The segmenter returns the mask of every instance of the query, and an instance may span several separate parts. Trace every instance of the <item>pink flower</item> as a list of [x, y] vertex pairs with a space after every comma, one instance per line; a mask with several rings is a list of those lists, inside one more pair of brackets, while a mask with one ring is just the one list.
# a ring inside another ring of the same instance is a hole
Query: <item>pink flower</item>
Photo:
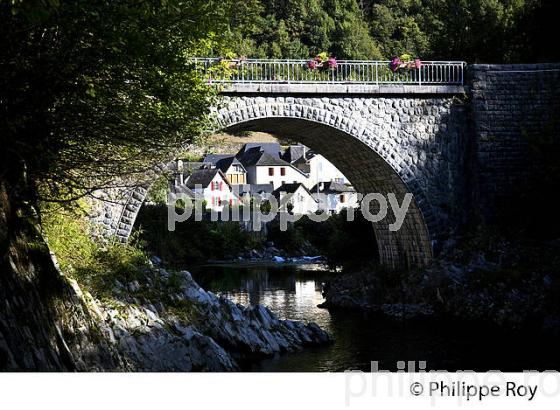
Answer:
[[333, 57], [329, 57], [327, 61], [327, 64], [329, 68], [336, 68], [337, 66], [337, 62], [335, 58]]
[[311, 61], [308, 61], [307, 65], [309, 69], [315, 69], [317, 66], [317, 61], [313, 60], [309, 60]]
[[390, 69], [394, 72], [396, 72], [402, 62], [401, 62], [400, 58], [399, 58], [395, 56], [395, 57], [392, 58], [390, 62]]

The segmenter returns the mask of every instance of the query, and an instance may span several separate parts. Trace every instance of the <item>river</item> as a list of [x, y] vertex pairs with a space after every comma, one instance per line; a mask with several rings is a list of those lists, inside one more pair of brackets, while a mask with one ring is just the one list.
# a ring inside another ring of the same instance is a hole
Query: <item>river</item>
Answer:
[[467, 370], [484, 371], [495, 369], [510, 371], [558, 369], [560, 363], [557, 345], [544, 338], [504, 331], [492, 326], [455, 320], [442, 320], [403, 321], [356, 311], [331, 311], [316, 307], [322, 301], [321, 286], [330, 273], [319, 270], [310, 270], [307, 265], [293, 266], [280, 265], [276, 266], [203, 266], [191, 270], [194, 278], [204, 289], [221, 294], [242, 305], [264, 304], [281, 319], [288, 319], [315, 322], [329, 333], [334, 340], [333, 344], [327, 346], [307, 349], [301, 352], [281, 355], [245, 366], [244, 370], [273, 372], [278, 371], [304, 372], [309, 371], [335, 371], [356, 370], [369, 371], [373, 361], [377, 361], [379, 370], [398, 370], [398, 361], [425, 361], [427, 370]]

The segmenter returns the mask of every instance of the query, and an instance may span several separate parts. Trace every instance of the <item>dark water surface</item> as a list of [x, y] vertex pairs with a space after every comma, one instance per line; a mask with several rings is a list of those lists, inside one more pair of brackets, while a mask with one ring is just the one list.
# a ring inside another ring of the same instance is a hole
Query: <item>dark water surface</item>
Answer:
[[510, 371], [560, 369], [558, 342], [534, 334], [506, 332], [493, 326], [450, 320], [401, 321], [355, 311], [331, 311], [316, 307], [322, 301], [321, 286], [330, 273], [322, 271], [310, 271], [308, 266], [205, 266], [192, 269], [193, 278], [205, 289], [218, 294], [223, 294], [235, 302], [243, 305], [262, 304], [271, 309], [279, 318], [315, 322], [330, 334], [335, 341], [332, 345], [307, 349], [301, 352], [281, 355], [260, 362], [245, 369], [255, 371], [290, 371], [294, 372], [317, 371], [371, 370], [371, 361], [379, 361], [379, 369], [396, 371], [398, 361], [426, 361], [428, 370], [469, 370], [482, 371], [495, 370]]

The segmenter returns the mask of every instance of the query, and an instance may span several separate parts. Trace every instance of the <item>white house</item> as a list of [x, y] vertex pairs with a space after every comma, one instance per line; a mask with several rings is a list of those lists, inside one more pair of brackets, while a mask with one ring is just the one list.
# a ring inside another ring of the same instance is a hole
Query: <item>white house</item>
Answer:
[[246, 170], [236, 157], [232, 155], [232, 156], [220, 159], [216, 162], [215, 166], [223, 172], [226, 178], [231, 185], [242, 185], [247, 183], [247, 174]]
[[357, 193], [354, 188], [349, 185], [336, 182], [321, 182], [311, 189], [311, 193], [318, 202], [319, 209], [327, 211], [331, 213], [338, 213], [345, 208], [357, 208], [359, 205]]
[[308, 177], [305, 183], [307, 188], [310, 189], [321, 182], [335, 182], [343, 184], [347, 184], [348, 180], [333, 164], [320, 154], [316, 154], [307, 147], [301, 144], [289, 146], [284, 153], [282, 158], [300, 170], [308, 175]]
[[244, 167], [247, 173], [247, 182], [250, 184], [262, 185], [267, 184], [272, 184], [274, 190], [285, 184], [298, 183], [307, 184], [307, 175], [293, 165], [256, 146], [248, 149], [245, 147], [238, 153], [237, 158]]
[[231, 206], [239, 205], [239, 197], [233, 192], [231, 184], [227, 180], [224, 174], [220, 169], [215, 168], [213, 169], [202, 169], [192, 172], [186, 181], [185, 185], [195, 194], [197, 198], [206, 201], [206, 208], [219, 212], [223, 211], [224, 206], [228, 204]]
[[315, 213], [318, 209], [318, 202], [311, 194], [309, 190], [301, 183], [289, 183], [283, 185], [275, 190], [272, 194], [278, 202], [280, 212], [281, 211], [288, 211], [294, 214], [302, 214]]

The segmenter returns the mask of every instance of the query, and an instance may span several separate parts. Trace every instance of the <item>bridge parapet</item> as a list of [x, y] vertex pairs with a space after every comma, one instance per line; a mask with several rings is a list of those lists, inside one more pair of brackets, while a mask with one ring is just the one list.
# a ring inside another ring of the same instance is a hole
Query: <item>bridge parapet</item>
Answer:
[[308, 60], [270, 60], [248, 59], [229, 60], [208, 58], [196, 58], [195, 64], [199, 72], [210, 84], [219, 86], [222, 93], [315, 94], [455, 94], [464, 92], [464, 75], [466, 63], [459, 61], [425, 61], [395, 71], [391, 70], [389, 61], [366, 61], [346, 60], [338, 61], [329, 68], [310, 68]]

